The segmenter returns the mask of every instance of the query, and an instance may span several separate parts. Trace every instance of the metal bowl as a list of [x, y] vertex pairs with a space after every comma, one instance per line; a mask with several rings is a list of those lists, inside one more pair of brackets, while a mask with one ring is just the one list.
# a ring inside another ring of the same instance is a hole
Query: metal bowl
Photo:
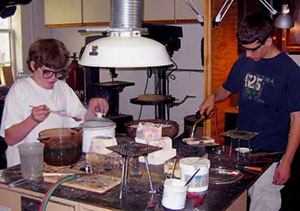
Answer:
[[174, 138], [178, 133], [179, 126], [178, 125], [175, 121], [168, 120], [152, 119], [147, 119], [145, 120], [140, 120], [130, 121], [124, 124], [127, 132], [128, 136], [134, 139], [136, 136], [136, 131], [139, 124], [139, 123], [144, 122], [148, 122], [156, 124], [161, 124], [162, 126], [162, 135], [163, 137], [168, 136], [166, 137]]
[[70, 165], [77, 162], [80, 158], [82, 153], [82, 129], [78, 128], [53, 128], [55, 129], [50, 129], [39, 132], [39, 141], [45, 144], [44, 153], [44, 160], [47, 164], [55, 166], [63, 166]]

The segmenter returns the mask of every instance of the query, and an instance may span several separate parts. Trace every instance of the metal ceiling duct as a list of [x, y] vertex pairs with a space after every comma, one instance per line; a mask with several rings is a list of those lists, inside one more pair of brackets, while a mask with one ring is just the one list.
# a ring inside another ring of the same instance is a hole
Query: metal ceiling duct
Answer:
[[86, 45], [85, 49], [79, 61], [79, 64], [86, 66], [113, 68], [129, 68], [150, 67], [167, 66], [172, 64], [172, 63], [165, 47], [160, 43], [149, 38], [141, 37], [142, 10], [143, 0], [111, 0], [110, 32], [108, 37], [98, 39]]
[[143, 1], [141, 0], [111, 0], [111, 14], [110, 18], [111, 22], [110, 21], [110, 26], [114, 28], [141, 28], [142, 18], [142, 11]]

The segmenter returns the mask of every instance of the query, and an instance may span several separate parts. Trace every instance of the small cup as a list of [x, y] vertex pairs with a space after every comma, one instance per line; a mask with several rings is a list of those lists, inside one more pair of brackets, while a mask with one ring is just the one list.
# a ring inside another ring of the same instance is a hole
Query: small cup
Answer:
[[43, 171], [44, 153], [44, 143], [34, 142], [32, 143], [25, 143], [18, 145], [19, 152], [21, 164], [22, 174], [24, 178], [34, 179], [35, 178], [41, 175]]

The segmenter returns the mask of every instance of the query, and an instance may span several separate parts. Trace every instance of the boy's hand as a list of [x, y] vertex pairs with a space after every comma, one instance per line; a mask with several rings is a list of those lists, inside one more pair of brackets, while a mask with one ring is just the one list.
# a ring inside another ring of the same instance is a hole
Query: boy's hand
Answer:
[[89, 110], [93, 113], [95, 114], [96, 112], [101, 111], [101, 113], [105, 116], [107, 113], [109, 109], [109, 105], [107, 101], [105, 100], [107, 99], [101, 98], [92, 98], [89, 103]]
[[48, 116], [50, 112], [49, 113], [49, 108], [45, 105], [39, 105], [41, 106], [34, 107], [33, 106], [31, 115], [34, 121], [38, 122], [39, 123], [45, 120]]
[[206, 116], [211, 117], [213, 113], [213, 111], [215, 107], [215, 105], [214, 100], [212, 96], [209, 96], [209, 97], [205, 99], [205, 101], [199, 106], [199, 110], [202, 117], [202, 115], [208, 115]]

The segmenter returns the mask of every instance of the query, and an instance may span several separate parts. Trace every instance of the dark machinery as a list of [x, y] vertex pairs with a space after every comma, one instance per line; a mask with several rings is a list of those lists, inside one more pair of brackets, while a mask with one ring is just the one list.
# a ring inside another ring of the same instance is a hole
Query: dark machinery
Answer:
[[16, 6], [20, 4], [27, 4], [31, 2], [31, 0], [1, 0], [0, 3], [0, 17], [3, 18], [3, 19], [11, 16], [14, 15], [14, 14], [16, 10]]

